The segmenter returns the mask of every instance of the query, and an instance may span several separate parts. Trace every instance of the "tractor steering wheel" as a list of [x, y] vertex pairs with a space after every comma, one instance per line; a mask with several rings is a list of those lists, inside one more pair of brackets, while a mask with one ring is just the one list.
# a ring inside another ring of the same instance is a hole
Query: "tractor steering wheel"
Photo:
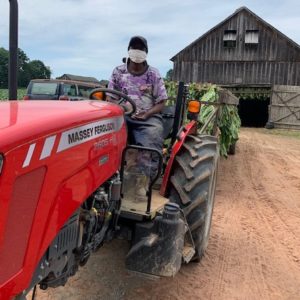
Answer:
[[[94, 99], [98, 99], [93, 95], [98, 92], [110, 93], [116, 95], [120, 97], [120, 99], [115, 102], [111, 102], [114, 103], [115, 103], [121, 106], [124, 110], [126, 116], [131, 116], [136, 110], [136, 105], [134, 101], [129, 97], [125, 94], [121, 92], [112, 89], [104, 88], [97, 88], [95, 89], [94, 89], [90, 92], [89, 99], [96, 100]], [[127, 104], [126, 106], [124, 102], [128, 102], [130, 105], [128, 108]]]

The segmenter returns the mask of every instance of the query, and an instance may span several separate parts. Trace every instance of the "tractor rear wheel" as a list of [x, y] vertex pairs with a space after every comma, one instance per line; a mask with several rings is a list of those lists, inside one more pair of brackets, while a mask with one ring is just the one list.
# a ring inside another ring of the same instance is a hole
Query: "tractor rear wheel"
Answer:
[[189, 135], [186, 139], [179, 153], [176, 157], [171, 178], [170, 197], [171, 202], [179, 204], [184, 213], [193, 237], [196, 252], [193, 261], [200, 261], [208, 244], [209, 235], [214, 202], [217, 168], [219, 153], [217, 138], [212, 136], [204, 135], [193, 136]]
[[235, 155], [236, 149], [236, 142], [235, 142], [229, 146], [228, 153], [230, 155]]

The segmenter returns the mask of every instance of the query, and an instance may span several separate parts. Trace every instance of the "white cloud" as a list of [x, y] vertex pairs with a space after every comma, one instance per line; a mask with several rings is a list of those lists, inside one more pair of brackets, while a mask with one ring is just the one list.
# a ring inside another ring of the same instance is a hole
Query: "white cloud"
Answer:
[[[31, 59], [40, 59], [50, 66], [53, 72], [53, 76], [58, 76], [64, 73], [92, 76], [100, 79], [109, 77], [113, 67], [121, 63], [121, 59], [126, 55], [128, 41], [131, 36], [138, 34], [143, 35], [148, 39], [149, 47], [149, 62], [159, 69], [163, 76], [172, 65], [169, 59], [187, 45], [228, 16], [241, 6], [246, 5], [258, 15], [296, 41], [300, 43], [300, 28], [294, 24], [300, 24], [299, 8], [299, 1], [294, 0], [282, 1], [246, 1], [235, 0], [228, 3], [224, 1], [178, 0], [153, 0], [149, 1], [131, 0], [122, 1], [112, 0], [19, 0], [19, 36], [19, 47], [23, 49]], [[0, 46], [8, 47], [8, 0], [0, 0], [0, 42]]]

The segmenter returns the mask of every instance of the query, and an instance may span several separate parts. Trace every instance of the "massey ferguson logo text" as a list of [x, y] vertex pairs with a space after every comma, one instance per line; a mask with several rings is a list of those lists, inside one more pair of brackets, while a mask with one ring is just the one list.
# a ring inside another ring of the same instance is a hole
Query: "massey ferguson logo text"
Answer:
[[85, 129], [68, 134], [68, 143], [70, 144], [87, 139], [94, 136], [98, 136], [102, 133], [106, 133], [111, 132], [115, 130], [115, 126], [114, 123], [107, 123], [109, 124], [98, 125], [94, 127]]
[[[120, 130], [124, 123], [124, 117], [116, 117], [91, 123], [62, 132], [57, 150], [57, 153], [67, 149], [105, 135], [105, 134], [112, 133], [116, 132]], [[55, 143], [58, 134], [46, 137], [40, 156], [40, 160], [46, 159], [51, 156]], [[116, 136], [114, 133], [110, 138], [106, 137], [96, 140], [94, 144], [94, 149], [100, 149], [110, 144], [108, 143], [116, 144]], [[33, 156], [36, 151], [36, 143], [32, 143], [29, 147], [25, 158], [22, 167], [24, 168], [29, 166], [31, 162]], [[104, 164], [107, 160], [106, 156], [100, 159], [103, 159], [99, 163]]]
[[91, 123], [86, 125], [71, 129], [62, 133], [57, 152], [59, 152], [72, 147], [102, 136], [106, 134], [112, 133], [120, 130], [124, 122], [123, 117], [115, 117], [117, 118], [112, 118]]
[[93, 136], [93, 132], [94, 128], [90, 128], [78, 132], [72, 133], [68, 135], [68, 143], [71, 144], [82, 140], [90, 137]]
[[95, 134], [99, 134], [103, 132], [112, 131], [115, 129], [114, 123], [109, 123], [105, 125], [100, 125], [95, 127]]

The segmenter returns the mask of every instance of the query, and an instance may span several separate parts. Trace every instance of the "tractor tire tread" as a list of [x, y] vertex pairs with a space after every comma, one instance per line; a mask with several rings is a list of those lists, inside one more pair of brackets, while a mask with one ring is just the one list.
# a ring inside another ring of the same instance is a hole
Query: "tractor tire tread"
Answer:
[[170, 201], [178, 204], [183, 211], [192, 234], [194, 240], [196, 253], [193, 259], [195, 261], [199, 261], [203, 255], [207, 245], [214, 201], [214, 194], [217, 166], [219, 154], [218, 142], [216, 137], [204, 135], [187, 136], [182, 147], [177, 155], [175, 160], [171, 177], [171, 183], [169, 192], [170, 196]]

